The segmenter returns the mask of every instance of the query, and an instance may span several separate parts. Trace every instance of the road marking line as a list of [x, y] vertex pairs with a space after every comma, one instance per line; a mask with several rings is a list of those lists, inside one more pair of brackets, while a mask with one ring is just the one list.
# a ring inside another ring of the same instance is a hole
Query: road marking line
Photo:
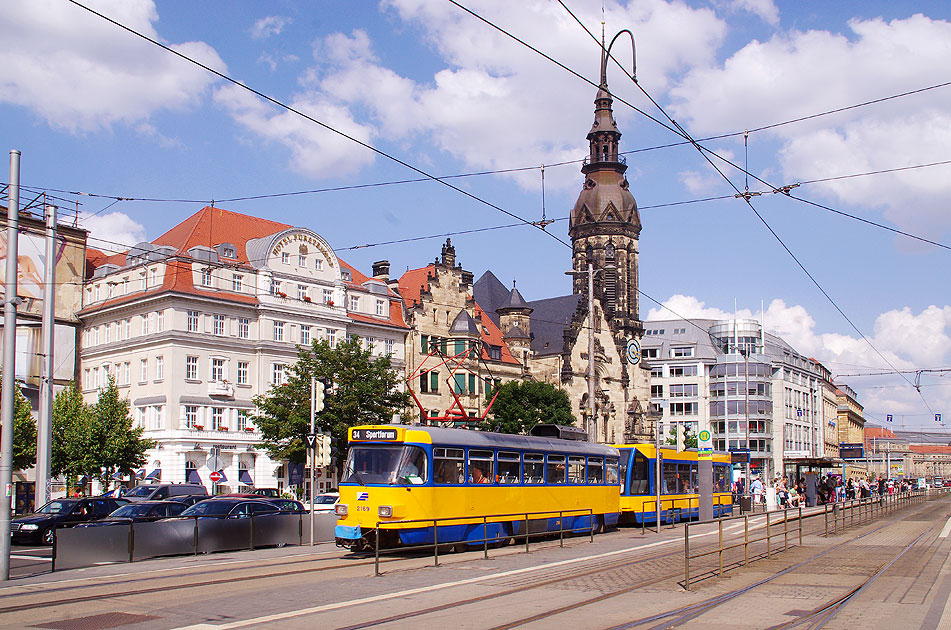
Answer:
[[947, 538], [951, 532], [951, 518], [950, 516], [944, 527], [939, 535], [939, 538]]

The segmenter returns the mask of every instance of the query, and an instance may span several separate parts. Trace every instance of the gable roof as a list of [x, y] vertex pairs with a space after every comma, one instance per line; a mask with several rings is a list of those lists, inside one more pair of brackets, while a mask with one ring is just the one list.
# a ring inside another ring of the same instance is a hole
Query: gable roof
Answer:
[[153, 244], [175, 247], [182, 255], [195, 246], [212, 247], [224, 243], [231, 243], [235, 245], [237, 261], [249, 265], [245, 244], [250, 240], [274, 234], [295, 227], [290, 225], [213, 207], [206, 206], [154, 240]]

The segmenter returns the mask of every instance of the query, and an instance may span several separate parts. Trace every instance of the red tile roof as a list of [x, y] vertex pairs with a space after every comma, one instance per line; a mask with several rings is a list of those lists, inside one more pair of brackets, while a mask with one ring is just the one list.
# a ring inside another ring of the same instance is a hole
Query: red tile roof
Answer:
[[154, 240], [152, 244], [176, 247], [182, 255], [194, 246], [214, 247], [223, 243], [233, 243], [236, 248], [236, 259], [241, 263], [249, 264], [245, 248], [247, 241], [260, 238], [290, 229], [295, 226], [207, 206]]
[[866, 440], [873, 438], [890, 438], [897, 439], [898, 437], [894, 432], [882, 427], [870, 427], [866, 426], [864, 429], [864, 435]]
[[951, 455], [951, 446], [947, 445], [915, 444], [909, 444], [909, 450], [916, 453], [927, 454], [944, 454]]

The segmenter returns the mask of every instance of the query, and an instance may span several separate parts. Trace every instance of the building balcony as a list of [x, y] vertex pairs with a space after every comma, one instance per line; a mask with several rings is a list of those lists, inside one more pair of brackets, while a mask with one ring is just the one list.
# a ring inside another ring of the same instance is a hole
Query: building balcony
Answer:
[[226, 380], [222, 380], [220, 381], [210, 381], [208, 384], [208, 394], [210, 397], [225, 398], [234, 398], [234, 386]]

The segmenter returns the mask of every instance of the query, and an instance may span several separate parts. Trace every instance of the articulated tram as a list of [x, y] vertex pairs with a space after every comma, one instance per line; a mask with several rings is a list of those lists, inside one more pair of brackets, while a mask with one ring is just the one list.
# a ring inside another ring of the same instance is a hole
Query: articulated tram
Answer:
[[[620, 499], [620, 520], [621, 524], [638, 523], [657, 523], [657, 513], [656, 446], [649, 444], [616, 444], [621, 456], [621, 477], [623, 482]], [[660, 493], [662, 522], [672, 522], [699, 517], [699, 467], [698, 452], [694, 450], [681, 451], [661, 446], [661, 458]], [[732, 512], [731, 465], [729, 453], [713, 453], [712, 457], [713, 481], [713, 516], [717, 517]]]
[[340, 484], [335, 535], [337, 544], [354, 550], [374, 548], [379, 530], [381, 548], [439, 543], [443, 544], [482, 544], [483, 538], [506, 540], [527, 533], [567, 531], [587, 532], [617, 525], [620, 496], [619, 450], [611, 446], [553, 437], [526, 436], [422, 426], [384, 425], [357, 427], [349, 429], [349, 451]]

